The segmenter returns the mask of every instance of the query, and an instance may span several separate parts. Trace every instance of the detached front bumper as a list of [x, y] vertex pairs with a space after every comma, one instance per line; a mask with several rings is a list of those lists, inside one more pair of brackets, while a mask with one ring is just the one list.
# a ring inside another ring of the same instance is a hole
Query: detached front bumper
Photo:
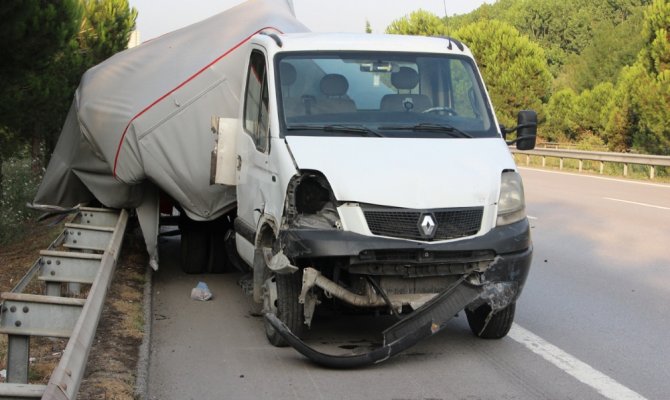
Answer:
[[[477, 270], [465, 268], [461, 271], [452, 273], [456, 278], [451, 285], [412, 313], [384, 331], [382, 346], [364, 354], [334, 355], [322, 353], [310, 347], [293, 334], [274, 314], [266, 314], [266, 319], [292, 347], [316, 364], [332, 368], [354, 368], [382, 362], [443, 329], [451, 318], [466, 307], [475, 308], [484, 303], [490, 304], [493, 313], [514, 302], [519, 297], [528, 274], [532, 257], [532, 246], [528, 221], [524, 220], [517, 223], [495, 229], [480, 237], [444, 243], [428, 243], [366, 236], [343, 231], [307, 230], [300, 229], [283, 231], [279, 236], [288, 257], [299, 258], [347, 257], [354, 262], [369, 260], [369, 255], [386, 250], [410, 251], [429, 255], [422, 261], [420, 256], [415, 262], [415, 266], [440, 264], [431, 254], [443, 254], [451, 252], [468, 253], [490, 252], [495, 255], [486, 266]], [[468, 264], [467, 256], [464, 261], [464, 266]]]

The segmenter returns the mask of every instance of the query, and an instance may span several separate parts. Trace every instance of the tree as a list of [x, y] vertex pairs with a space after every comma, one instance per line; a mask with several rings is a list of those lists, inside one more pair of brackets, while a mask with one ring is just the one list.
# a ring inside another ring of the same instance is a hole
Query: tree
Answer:
[[36, 76], [45, 73], [54, 56], [65, 48], [78, 29], [82, 13], [82, 8], [77, 0], [5, 0], [0, 5], [0, 52], [2, 56], [0, 60], [0, 197], [2, 193], [2, 170], [3, 160], [10, 155], [29, 139], [25, 126], [33, 114], [33, 109], [22, 106], [20, 99], [25, 93], [35, 89], [31, 84]]
[[543, 135], [548, 140], [554, 142], [562, 142], [568, 140], [572, 140], [576, 138], [579, 125], [576, 120], [576, 115], [578, 95], [571, 89], [567, 88], [556, 92], [551, 97], [545, 109], [546, 113], [546, 124]]
[[620, 74], [614, 93], [607, 107], [607, 121], [605, 133], [606, 142], [610, 150], [615, 151], [625, 151], [630, 150], [632, 143], [632, 138], [635, 133], [637, 124], [639, 120], [639, 113], [634, 99], [639, 96], [633, 94], [636, 88], [644, 78], [645, 74], [639, 63], [637, 63], [632, 66], [625, 67]]
[[[44, 1], [32, 0], [2, 10], [16, 13], [18, 21], [14, 21], [16, 41], [10, 45], [16, 53], [15, 61], [26, 66], [5, 88], [2, 94], [8, 98], [1, 104], [2, 124], [10, 132], [30, 144], [34, 172], [38, 174], [50, 154], [66, 115], [79, 80], [84, 71], [126, 47], [130, 33], [133, 29], [137, 12], [129, 7], [127, 0], [88, 0], [46, 1], [47, 5], [43, 6]], [[32, 30], [40, 30], [42, 25], [46, 27], [55, 26], [52, 35], [58, 39], [51, 42], [45, 38], [53, 51], [42, 53], [44, 57], [31, 68], [28, 61], [31, 55], [23, 53], [39, 46], [33, 43]], [[45, 16], [38, 18], [22, 17], [24, 13], [44, 12]]]
[[[615, 27], [626, 22], [631, 18], [639, 18], [641, 8], [651, 2], [651, 0], [608, 0], [604, 1], [582, 0], [565, 0], [561, 1], [549, 0], [499, 0], [493, 4], [485, 4], [469, 14], [447, 18], [445, 24], [451, 29], [458, 29], [470, 23], [486, 20], [498, 20], [509, 23], [543, 47], [552, 74], [557, 77], [573, 62], [579, 60], [579, 55], [590, 45], [601, 26]], [[629, 32], [615, 32], [620, 35], [606, 38], [611, 42], [616, 42], [617, 46], [611, 49], [620, 53], [618, 46], [628, 47], [631, 36], [622, 36]], [[639, 32], [639, 20], [636, 24], [629, 24], [630, 29], [638, 29], [634, 34], [633, 41]], [[636, 54], [640, 47], [636, 47], [632, 54]], [[595, 49], [603, 49], [602, 45]], [[595, 83], [588, 87], [594, 87]]]
[[578, 54], [572, 54], [567, 58], [563, 69], [557, 78], [557, 87], [570, 87], [577, 91], [593, 88], [601, 82], [608, 82], [615, 83], [620, 71], [624, 66], [631, 65], [636, 61], [639, 52], [643, 45], [643, 39], [640, 28], [643, 24], [644, 13], [642, 8], [638, 7], [632, 10], [625, 21], [617, 21], [617, 25], [609, 19], [595, 24], [592, 37], [588, 45]]
[[87, 69], [98, 63], [127, 48], [131, 33], [134, 29], [137, 16], [137, 10], [129, 6], [128, 0], [87, 0], [84, 4], [85, 10], [83, 23], [77, 39], [79, 51], [85, 54], [86, 58], [84, 65]]
[[413, 12], [408, 16], [393, 21], [386, 29], [386, 33], [395, 34], [411, 35], [432, 36], [441, 36], [446, 35], [446, 27], [441, 19], [434, 14], [423, 10], [418, 10]]
[[651, 76], [663, 80], [670, 78], [670, 2], [667, 0], [655, 0], [651, 6], [645, 11], [645, 19], [643, 31], [645, 46], [642, 50], [640, 56], [641, 61], [644, 67]]
[[606, 113], [607, 107], [614, 93], [614, 85], [609, 82], [604, 82], [599, 84], [591, 90], [584, 90], [576, 99], [574, 107], [574, 121], [577, 126], [577, 136], [579, 140], [586, 135], [593, 135], [604, 138], [603, 137], [607, 122], [606, 117]]
[[516, 125], [518, 111], [525, 109], [533, 109], [537, 111], [541, 121], [543, 116], [543, 102], [547, 101], [550, 95], [552, 78], [548, 68], [544, 51], [539, 46], [520, 34], [515, 28], [508, 24], [493, 20], [480, 22], [468, 25], [454, 32], [454, 36], [468, 45], [475, 56], [490, 94], [500, 122], [508, 126]]
[[633, 137], [633, 147], [646, 151], [661, 154], [670, 154], [670, 127], [668, 123], [670, 119], [670, 0], [655, 0], [645, 13], [645, 22], [643, 30], [645, 45], [639, 54], [639, 62], [644, 73], [632, 94], [632, 101], [639, 115], [636, 133]]
[[372, 29], [369, 20], [366, 19], [365, 28], [365, 33], [370, 34], [372, 33]]
[[670, 39], [668, 35], [670, 31], [670, 2], [666, 0], [655, 0], [651, 6], [646, 10], [643, 31], [644, 45], [639, 54], [637, 62], [633, 65], [624, 69], [619, 77], [615, 94], [610, 102], [607, 127], [608, 145], [611, 149], [622, 150], [634, 149], [638, 151], [670, 155], [670, 103]]
[[[1, 90], [0, 95], [4, 95], [6, 87], [19, 83], [28, 71], [39, 71], [49, 64], [54, 54], [64, 49], [69, 41], [77, 32], [83, 11], [78, 0], [4, 0], [0, 5], [0, 53], [2, 57], [0, 61], [0, 84]], [[8, 116], [3, 113], [1, 123], [5, 123]]]

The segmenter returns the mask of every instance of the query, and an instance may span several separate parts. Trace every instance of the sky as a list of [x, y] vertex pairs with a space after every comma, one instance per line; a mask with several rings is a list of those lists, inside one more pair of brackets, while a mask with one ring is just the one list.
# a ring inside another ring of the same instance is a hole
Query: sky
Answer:
[[[429, 11], [441, 17], [446, 15], [463, 14], [475, 9], [485, 2], [491, 3], [493, 0], [293, 0], [297, 18], [313, 31], [324, 32], [364, 32], [366, 19], [368, 20], [374, 33], [382, 33], [393, 20], [403, 17], [418, 9]], [[142, 42], [199, 21], [239, 4], [242, 0], [129, 0], [130, 4], [138, 10], [137, 26]]]

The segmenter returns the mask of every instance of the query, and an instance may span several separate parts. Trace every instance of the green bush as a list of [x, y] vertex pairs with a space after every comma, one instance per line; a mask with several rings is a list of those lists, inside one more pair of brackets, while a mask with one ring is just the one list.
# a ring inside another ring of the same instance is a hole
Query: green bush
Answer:
[[0, 244], [4, 244], [14, 240], [22, 235], [24, 231], [23, 227], [26, 222], [34, 217], [34, 213], [26, 208], [26, 204], [32, 201], [42, 178], [34, 175], [31, 170], [31, 163], [29, 158], [11, 158], [4, 161], [2, 165], [2, 191], [0, 194]]

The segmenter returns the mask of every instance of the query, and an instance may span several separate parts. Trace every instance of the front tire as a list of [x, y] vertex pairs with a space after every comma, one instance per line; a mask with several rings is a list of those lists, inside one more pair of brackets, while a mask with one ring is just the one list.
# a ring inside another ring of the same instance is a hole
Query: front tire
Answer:
[[487, 303], [472, 311], [468, 309], [465, 310], [468, 322], [471, 330], [474, 335], [485, 339], [499, 339], [505, 337], [508, 333], [513, 323], [515, 314], [515, 303], [511, 303], [506, 307], [491, 315], [487, 325], [487, 320], [491, 312], [491, 308]]
[[[304, 314], [304, 306], [298, 300], [302, 287], [302, 271], [300, 270], [290, 274], [276, 274], [267, 269], [267, 264], [269, 255], [266, 250], [264, 259], [266, 264], [266, 274], [267, 278], [263, 286], [263, 308], [264, 312], [273, 312], [289, 329], [296, 336], [301, 337], [304, 332], [305, 326], [303, 322]], [[267, 339], [273, 346], [280, 347], [286, 347], [288, 344], [274, 328], [265, 320], [265, 330]]]

